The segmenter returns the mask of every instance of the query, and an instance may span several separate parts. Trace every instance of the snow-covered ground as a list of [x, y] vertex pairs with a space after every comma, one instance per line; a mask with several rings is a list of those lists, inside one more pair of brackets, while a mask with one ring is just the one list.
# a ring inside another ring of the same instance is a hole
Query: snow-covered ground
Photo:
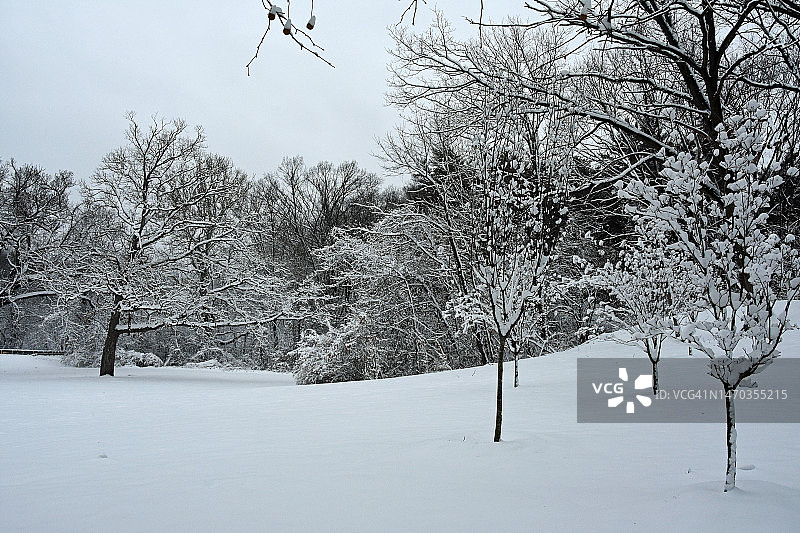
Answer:
[[[171, 368], [119, 368], [115, 378], [98, 378], [96, 369], [65, 368], [55, 359], [0, 355], [0, 530], [25, 532], [324, 531], [644, 531], [797, 531], [800, 526], [800, 426], [793, 424], [739, 424], [739, 470], [735, 492], [722, 493], [725, 459], [724, 424], [576, 424], [575, 381], [576, 358], [631, 355], [636, 349], [600, 339], [562, 354], [521, 362], [521, 388], [506, 387], [503, 442], [492, 443], [495, 371], [494, 366], [399, 379], [317, 386], [294, 386], [291, 377], [273, 373]], [[800, 352], [800, 333], [793, 331], [782, 345], [787, 356]], [[685, 347], [673, 342], [666, 348], [671, 355], [683, 354]]]

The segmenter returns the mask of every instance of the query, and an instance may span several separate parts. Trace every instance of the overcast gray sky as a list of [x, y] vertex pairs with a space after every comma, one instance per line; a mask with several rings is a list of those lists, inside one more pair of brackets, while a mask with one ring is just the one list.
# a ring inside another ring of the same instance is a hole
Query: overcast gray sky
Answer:
[[[89, 178], [104, 154], [123, 144], [126, 111], [134, 111], [142, 121], [155, 114], [168, 119], [179, 117], [204, 127], [209, 150], [230, 157], [244, 171], [257, 175], [273, 170], [284, 156], [301, 154], [307, 162], [357, 160], [362, 167], [380, 174], [380, 162], [370, 154], [376, 151], [375, 138], [385, 136], [397, 121], [397, 110], [385, 106], [387, 49], [392, 46], [385, 27], [397, 22], [409, 0], [375, 0], [367, 2], [340, 0], [315, 0], [316, 28], [312, 33], [336, 70], [303, 52], [276, 28], [270, 32], [248, 78], [245, 69], [265, 28], [266, 14], [259, 0], [132, 0], [36, 1], [0, 0], [4, 28], [0, 34], [0, 159], [39, 164], [51, 172], [63, 169], [74, 171], [77, 179]], [[463, 15], [478, 16], [480, 0], [442, 0], [437, 3], [454, 24], [464, 28]], [[522, 0], [487, 0], [487, 13], [497, 19], [507, 14], [525, 14]], [[309, 13], [310, 0], [292, 1], [293, 19], [304, 25]], [[430, 13], [419, 13], [416, 26], [420, 31], [430, 23]]]

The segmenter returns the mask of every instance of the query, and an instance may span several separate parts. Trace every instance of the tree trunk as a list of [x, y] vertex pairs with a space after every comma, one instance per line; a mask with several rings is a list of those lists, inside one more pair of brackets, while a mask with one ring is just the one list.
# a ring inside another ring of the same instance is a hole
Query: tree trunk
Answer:
[[497, 388], [496, 401], [496, 417], [494, 438], [494, 442], [499, 442], [501, 438], [502, 414], [503, 375], [504, 363], [504, 355], [506, 338], [501, 336], [499, 341], [498, 358]]
[[121, 313], [119, 306], [122, 299], [119, 295], [114, 297], [114, 304], [109, 321], [106, 338], [103, 349], [101, 359], [100, 376], [109, 375], [114, 376], [115, 357], [117, 342], [119, 337], [119, 333], [116, 328], [120, 321], [121, 317]]
[[476, 344], [479, 354], [480, 359], [479, 364], [482, 366], [490, 363], [490, 359], [486, 352], [490, 350], [490, 345], [483, 342], [481, 329], [476, 331]]
[[657, 365], [660, 360], [661, 349], [663, 341], [663, 338], [654, 337], [652, 338], [648, 338], [644, 340], [644, 346], [646, 354], [651, 362], [652, 372], [652, 388], [654, 396], [658, 394], [658, 369]]
[[518, 350], [514, 350], [514, 386], [515, 388], [519, 386], [519, 354]]
[[727, 451], [727, 466], [724, 493], [735, 488], [736, 462], [736, 447], [737, 433], [735, 427], [735, 411], [734, 402], [735, 390], [726, 390], [726, 429]]
[[654, 396], [658, 394], [658, 361], [651, 361], [652, 366], [653, 386], [653, 394]]

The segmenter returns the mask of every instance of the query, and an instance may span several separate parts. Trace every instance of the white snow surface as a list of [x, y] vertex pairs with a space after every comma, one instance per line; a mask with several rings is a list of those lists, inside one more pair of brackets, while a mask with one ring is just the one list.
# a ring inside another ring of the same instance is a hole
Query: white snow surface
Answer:
[[[725, 424], [576, 424], [576, 358], [638, 356], [637, 349], [602, 338], [561, 354], [521, 361], [519, 389], [506, 380], [503, 441], [493, 444], [495, 366], [389, 380], [296, 387], [290, 375], [197, 368], [118, 368], [115, 378], [99, 378], [97, 369], [64, 368], [57, 359], [0, 355], [0, 531], [48, 532], [361, 531], [465, 532], [644, 531], [797, 531], [800, 520], [800, 427], [795, 424], [739, 424], [737, 490], [724, 494]], [[800, 352], [800, 334], [793, 330], [783, 340], [784, 355]], [[674, 341], [665, 346], [665, 356], [683, 356], [686, 347]]]

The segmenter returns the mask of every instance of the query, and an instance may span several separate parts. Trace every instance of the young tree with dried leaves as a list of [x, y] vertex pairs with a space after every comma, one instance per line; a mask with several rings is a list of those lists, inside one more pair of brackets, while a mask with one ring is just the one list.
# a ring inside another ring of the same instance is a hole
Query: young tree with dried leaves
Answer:
[[699, 276], [698, 285], [702, 287], [698, 305], [707, 310], [681, 331], [682, 337], [697, 346], [709, 359], [709, 374], [721, 382], [725, 393], [727, 462], [724, 491], [735, 488], [736, 458], [735, 396], [739, 388], [754, 386], [751, 377], [765, 370], [780, 354], [779, 343], [788, 326], [787, 313], [793, 300], [800, 292], [800, 258], [793, 235], [780, 236], [769, 232], [766, 225], [770, 208], [770, 198], [778, 191], [784, 179], [798, 176], [797, 167], [784, 168], [785, 148], [777, 117], [754, 100], [748, 103], [745, 113], [730, 118], [718, 126], [717, 135], [725, 154], [720, 163], [726, 188], [721, 200], [710, 199], [703, 190], [718, 178], [712, 159], [717, 155], [704, 156], [700, 148], [668, 157], [662, 172], [668, 183], [664, 189], [635, 179], [620, 190], [624, 198], [634, 201], [637, 214], [653, 222], [675, 240], [675, 248], [694, 264]]
[[[452, 303], [453, 311], [467, 326], [474, 325], [491, 330], [498, 363], [495, 440], [501, 438], [503, 364], [508, 340], [513, 336], [529, 305], [540, 305], [548, 264], [566, 216], [568, 192], [576, 178], [573, 147], [581, 134], [579, 124], [550, 105], [533, 104], [528, 98], [517, 96], [525, 89], [508, 72], [524, 72], [556, 94], [559, 81], [555, 76], [559, 47], [555, 34], [518, 28], [499, 28], [485, 33], [482, 39], [463, 43], [454, 40], [446, 23], [439, 17], [436, 25], [419, 38], [399, 29], [394, 32], [395, 42], [391, 102], [405, 110], [410, 128], [383, 144], [393, 161], [402, 160], [401, 148], [410, 146], [416, 155], [409, 158], [427, 164], [436, 139], [446, 135], [456, 141], [450, 143], [472, 173], [465, 208], [473, 218], [472, 255], [468, 275], [471, 281]], [[437, 188], [435, 192], [444, 199], [449, 191]], [[475, 70], [464, 68], [465, 61]]]
[[476, 203], [472, 210], [478, 214], [476, 277], [478, 281], [474, 293], [454, 303], [455, 313], [465, 317], [467, 322], [481, 322], [490, 326], [497, 339], [497, 360], [498, 366], [494, 442], [501, 440], [503, 397], [503, 370], [507, 345], [530, 305], [541, 305], [549, 261], [567, 216], [568, 184], [573, 169], [569, 121], [562, 122], [557, 115], [548, 113], [532, 114], [517, 106], [518, 102], [501, 96], [484, 102], [484, 119], [472, 142], [474, 152], [473, 161], [478, 171]]
[[[607, 304], [601, 311], [603, 319], [626, 330], [631, 336], [631, 342], [643, 350], [651, 362], [653, 381], [653, 395], [657, 394], [659, 389], [658, 363], [660, 362], [663, 343], [691, 314], [695, 307], [698, 294], [701, 288], [693, 266], [677, 251], [671, 248], [664, 233], [643, 220], [636, 227], [638, 239], [629, 241], [621, 252], [619, 260], [615, 263], [609, 262], [599, 269], [588, 268], [588, 275], [581, 281], [602, 290], [607, 290], [618, 303], [618, 308]], [[576, 262], [583, 263], [582, 259], [575, 257]]]

